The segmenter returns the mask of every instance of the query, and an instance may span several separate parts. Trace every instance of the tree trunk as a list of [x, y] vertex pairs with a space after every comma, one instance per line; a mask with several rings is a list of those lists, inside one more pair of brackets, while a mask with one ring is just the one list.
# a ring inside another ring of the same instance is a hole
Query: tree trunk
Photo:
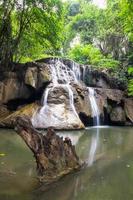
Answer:
[[61, 137], [57, 135], [56, 134], [52, 128], [49, 128], [46, 135], [44, 135], [33, 128], [32, 124], [28, 118], [24, 116], [25, 117], [18, 117], [16, 120], [15, 124], [15, 129], [17, 132], [22, 138], [31, 150], [33, 153], [36, 160], [37, 165], [37, 169], [39, 177], [39, 180], [48, 184], [73, 171], [80, 168], [81, 164], [77, 155], [76, 156], [75, 148], [72, 144], [70, 139], [66, 137], [64, 141], [62, 137]]

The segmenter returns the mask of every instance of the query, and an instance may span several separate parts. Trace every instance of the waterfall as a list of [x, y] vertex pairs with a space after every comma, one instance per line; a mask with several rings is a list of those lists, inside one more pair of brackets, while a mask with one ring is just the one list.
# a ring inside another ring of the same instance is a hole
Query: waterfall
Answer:
[[43, 106], [41, 110], [39, 111], [41, 112], [45, 112], [43, 111], [47, 109], [48, 101], [47, 103], [48, 99], [49, 92], [51, 89], [52, 88], [47, 88], [43, 96], [42, 100], [42, 104]]
[[73, 62], [72, 61], [72, 65], [71, 68], [66, 65], [59, 59], [53, 59], [50, 65], [50, 70], [52, 77], [52, 81], [54, 85], [59, 84], [70, 84], [72, 82], [76, 82], [80, 81], [81, 74], [80, 70], [80, 66], [77, 64]]
[[[95, 126], [99, 126], [100, 125], [100, 121], [99, 116], [100, 114], [98, 106], [96, 100], [95, 96], [95, 92], [93, 88], [88, 87], [89, 97], [89, 99], [91, 104], [93, 119], [93, 123]], [[91, 143], [89, 154], [88, 161], [87, 160], [88, 166], [91, 166], [93, 164], [95, 156], [99, 141], [99, 129], [100, 128], [96, 127], [96, 134], [93, 134], [92, 138]]]
[[92, 112], [93, 118], [93, 125], [98, 126], [100, 125], [100, 121], [99, 116], [100, 114], [98, 106], [96, 100], [95, 96], [95, 92], [93, 88], [88, 87], [89, 95], [89, 97], [91, 105]]
[[[72, 62], [72, 69], [68, 68], [68, 66], [63, 63], [60, 59], [54, 59], [53, 62], [54, 63], [50, 65], [50, 68], [52, 77], [53, 85], [53, 89], [56, 86], [62, 86], [67, 88], [69, 94], [69, 98], [70, 106], [77, 117], [79, 117], [77, 113], [74, 105], [74, 101], [73, 92], [71, 88], [71, 82], [78, 82], [80, 79], [80, 70], [79, 65], [75, 64], [77, 63]], [[48, 97], [47, 93], [46, 94]], [[45, 97], [46, 99], [46, 96]]]
[[[52, 59], [49, 65], [49, 68], [52, 80], [50, 85], [48, 86], [44, 92], [42, 99], [42, 107], [39, 112], [35, 114], [32, 118], [32, 122], [35, 127], [39, 126], [42, 127], [43, 121], [45, 117], [46, 119], [48, 115], [50, 115], [48, 102], [49, 92], [54, 91], [55, 88], [61, 87], [65, 89], [68, 93], [69, 99], [69, 103], [70, 111], [72, 111], [74, 113], [75, 117], [79, 119], [80, 120], [74, 105], [74, 99], [71, 83], [78, 83], [80, 80], [81, 75], [80, 72], [80, 66], [77, 64], [73, 62], [72, 61], [72, 66], [68, 67], [68, 66], [64, 64], [62, 60], [55, 58], [57, 59]], [[51, 117], [54, 122], [56, 119], [53, 112], [53, 114]]]
[[74, 62], [72, 64], [72, 71], [74, 72], [76, 80], [79, 81], [81, 80], [81, 72], [79, 64], [78, 64]]
[[82, 79], [85, 84], [85, 78], [86, 70], [86, 66], [83, 66]]
[[77, 117], [79, 117], [76, 111], [74, 104], [74, 99], [72, 90], [70, 86], [71, 85], [66, 84], [66, 86], [68, 90], [70, 103], [70, 106]]

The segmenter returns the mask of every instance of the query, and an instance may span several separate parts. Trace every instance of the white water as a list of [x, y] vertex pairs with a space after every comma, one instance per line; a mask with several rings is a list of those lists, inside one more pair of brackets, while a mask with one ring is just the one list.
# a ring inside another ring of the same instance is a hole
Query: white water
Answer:
[[[72, 69], [71, 69], [61, 61], [59, 60], [61, 59], [54, 59], [53, 62], [54, 63], [50, 65], [51, 75], [52, 75], [53, 89], [57, 86], [60, 87], [66, 87], [69, 95], [70, 108], [71, 107], [74, 113], [77, 117], [79, 117], [75, 108], [74, 103], [73, 90], [72, 92], [71, 85], [69, 85], [73, 82], [78, 82], [80, 79], [80, 69], [79, 65], [73, 62], [72, 65]], [[46, 99], [48, 97], [47, 92], [45, 98]], [[47, 100], [46, 101], [47, 103]], [[45, 104], [44, 105], [45, 107]]]
[[68, 91], [69, 99], [69, 104], [70, 109], [79, 120], [79, 117], [75, 108], [74, 103], [74, 98], [72, 88], [70, 84], [73, 83], [78, 83], [80, 80], [81, 75], [80, 72], [80, 66], [77, 64], [73, 62], [71, 68], [70, 68], [66, 65], [59, 59], [53, 59], [50, 65], [49, 64], [52, 81], [52, 82], [49, 87], [48, 86], [44, 92], [42, 99], [42, 107], [37, 115], [34, 115], [32, 119], [32, 121], [33, 125], [37, 126], [38, 123], [40, 127], [43, 122], [44, 118], [44, 116], [46, 117], [49, 113], [49, 109], [48, 101], [49, 93], [52, 89], [52, 92], [55, 88], [60, 87], [58, 88], [62, 87], [64, 88]]
[[67, 65], [66, 65], [59, 59], [53, 59], [52, 63], [50, 65], [50, 69], [52, 77], [52, 81], [54, 85], [62, 83], [60, 84], [70, 84], [72, 82], [76, 82], [80, 81], [81, 74], [80, 70], [80, 66], [77, 64], [73, 62], [72, 61], [72, 65], [70, 69]]
[[88, 160], [87, 162], [88, 166], [91, 166], [93, 163], [95, 158], [96, 152], [98, 146], [99, 140], [99, 130], [98, 126], [100, 125], [100, 121], [99, 116], [100, 114], [98, 106], [96, 100], [95, 96], [95, 92], [93, 88], [88, 87], [89, 97], [91, 105], [93, 118], [93, 125], [96, 126], [96, 134], [93, 134], [92, 137], [90, 149], [89, 154]]
[[86, 66], [83, 66], [83, 70], [82, 77], [83, 82], [85, 83], [85, 78], [86, 70]]
[[40, 113], [44, 113], [42, 112], [46, 111], [48, 104], [47, 100], [48, 101], [49, 90], [50, 92], [51, 88], [46, 88], [45, 92], [42, 99], [42, 104], [43, 106], [41, 110], [40, 109]]
[[99, 116], [100, 114], [98, 106], [96, 100], [95, 96], [95, 92], [93, 88], [88, 87], [89, 95], [89, 97], [91, 105], [93, 118], [93, 125], [95, 126], [99, 126], [100, 124]]
[[76, 77], [76, 80], [79, 81], [81, 80], [81, 75], [80, 66], [77, 64], [73, 62], [72, 66], [72, 70], [74, 73]]
[[79, 117], [75, 108], [74, 103], [74, 99], [72, 90], [70, 85], [66, 84], [67, 90], [68, 88], [69, 98], [70, 106], [77, 117]]

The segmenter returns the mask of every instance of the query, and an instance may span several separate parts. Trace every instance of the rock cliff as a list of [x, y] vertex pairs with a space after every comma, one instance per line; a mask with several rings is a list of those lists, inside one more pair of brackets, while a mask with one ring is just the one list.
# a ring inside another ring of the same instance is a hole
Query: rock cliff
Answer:
[[0, 127], [13, 127], [12, 121], [18, 116], [24, 114], [30, 117], [33, 125], [37, 128], [47, 128], [52, 126], [56, 129], [80, 129], [93, 124], [93, 118], [88, 87], [93, 87], [95, 92], [95, 96], [99, 109], [100, 120], [102, 124], [121, 125], [133, 125], [133, 98], [128, 98], [124, 91], [124, 85], [118, 80], [110, 77], [106, 73], [91, 69], [90, 66], [85, 66], [77, 64], [72, 61], [65, 59], [50, 58], [44, 59], [35, 62], [17, 65], [16, 64], [12, 72], [4, 72], [0, 77]]

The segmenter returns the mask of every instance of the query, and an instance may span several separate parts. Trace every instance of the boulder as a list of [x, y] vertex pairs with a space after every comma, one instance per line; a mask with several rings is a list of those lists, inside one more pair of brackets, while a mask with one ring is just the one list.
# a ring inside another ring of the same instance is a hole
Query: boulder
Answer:
[[124, 99], [124, 108], [127, 118], [131, 120], [130, 121], [133, 123], [133, 98], [128, 98]]
[[43, 86], [45, 82], [46, 83], [51, 81], [51, 76], [49, 70], [49, 66], [46, 64], [44, 63], [40, 64], [36, 63], [31, 66], [33, 67], [28, 67], [25, 74], [24, 80], [25, 84], [29, 85], [34, 88], [37, 89]]
[[50, 82], [52, 78], [50, 73], [48, 65], [46, 65], [41, 68], [39, 68], [38, 83], [38, 87], [42, 87], [43, 84], [46, 83]]
[[87, 115], [85, 116], [89, 118], [88, 119], [92, 117], [91, 105], [90, 104], [89, 95], [88, 91], [86, 87], [82, 87], [78, 85], [75, 85], [74, 90], [75, 102], [75, 106], [78, 113], [78, 114], [83, 113], [85, 114], [83, 115]]
[[106, 89], [102, 88], [97, 88], [95, 89], [97, 93], [101, 96], [102, 96], [103, 99], [107, 99], [112, 101], [117, 102], [118, 105], [124, 97], [124, 92], [122, 90], [114, 89], [108, 89], [104, 88]]
[[25, 84], [32, 86], [34, 88], [36, 88], [38, 83], [38, 72], [37, 67], [31, 67], [26, 70], [25, 79]]
[[0, 121], [4, 119], [12, 113], [12, 112], [9, 111], [5, 105], [0, 105]]
[[[33, 115], [32, 119], [32, 123], [34, 127], [39, 128], [45, 128], [52, 127], [56, 129], [80, 129], [84, 128], [84, 126], [80, 119], [74, 106], [74, 103], [72, 95], [72, 90], [66, 86], [65, 85], [61, 85], [53, 88], [47, 88], [45, 92], [43, 103], [42, 107]], [[47, 95], [47, 99], [45, 99], [46, 97]]]
[[25, 98], [25, 99], [29, 97], [30, 95], [29, 89], [27, 87], [22, 81], [18, 79], [17, 74], [13, 72], [9, 72], [6, 76], [6, 78], [2, 81], [0, 83], [0, 102], [3, 103], [7, 103], [9, 100], [21, 98]]
[[15, 118], [20, 117], [24, 115], [30, 118], [28, 119], [31, 119], [34, 114], [37, 110], [38, 108], [39, 110], [39, 105], [35, 103], [33, 103], [25, 106], [24, 106], [16, 111], [11, 113], [12, 112], [7, 111], [6, 114], [1, 113], [3, 114], [1, 114], [0, 123], [0, 127], [3, 127], [14, 128], [14, 124], [12, 123], [17, 119]]
[[124, 124], [126, 120], [125, 113], [122, 107], [118, 106], [119, 107], [116, 107], [111, 110], [110, 117], [111, 122], [117, 123], [121, 123]]

